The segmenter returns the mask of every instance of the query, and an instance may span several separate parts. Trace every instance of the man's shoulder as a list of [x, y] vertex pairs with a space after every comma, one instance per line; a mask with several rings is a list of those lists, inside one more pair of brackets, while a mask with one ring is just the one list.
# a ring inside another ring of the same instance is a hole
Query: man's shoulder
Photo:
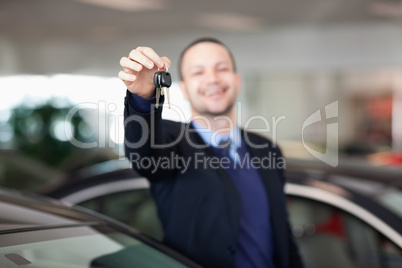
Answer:
[[179, 132], [180, 133], [188, 128], [190, 124], [188, 123], [176, 121], [166, 119], [162, 119], [162, 124], [164, 131], [171, 133], [175, 133]]
[[242, 134], [242, 138], [248, 146], [250, 148], [248, 149], [253, 148], [257, 150], [266, 150], [273, 151], [279, 155], [282, 155], [282, 151], [278, 144], [270, 139], [269, 137], [261, 135], [260, 133], [256, 133], [251, 131], [248, 131], [243, 129], [241, 130]]
[[163, 126], [167, 127], [176, 128], [188, 127], [189, 123], [179, 122], [181, 121], [176, 121], [165, 119], [162, 120]]
[[259, 144], [266, 144], [273, 145], [273, 143], [271, 139], [258, 133], [246, 130], [242, 128], [241, 130], [243, 139], [244, 139], [247, 141], [248, 138], [249, 140]]

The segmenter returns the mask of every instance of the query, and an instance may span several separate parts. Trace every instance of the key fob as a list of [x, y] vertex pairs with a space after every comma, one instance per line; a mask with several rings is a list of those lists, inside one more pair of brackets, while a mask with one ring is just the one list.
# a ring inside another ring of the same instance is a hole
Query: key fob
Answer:
[[172, 82], [171, 76], [169, 72], [161, 72], [161, 77], [160, 84], [161, 82], [161, 87], [165, 87], [169, 88], [171, 86]]
[[161, 79], [161, 77], [160, 77], [162, 72], [160, 71], [156, 72], [155, 72], [154, 76], [154, 80], [153, 81], [156, 88], [160, 88], [161, 87], [160, 83]]

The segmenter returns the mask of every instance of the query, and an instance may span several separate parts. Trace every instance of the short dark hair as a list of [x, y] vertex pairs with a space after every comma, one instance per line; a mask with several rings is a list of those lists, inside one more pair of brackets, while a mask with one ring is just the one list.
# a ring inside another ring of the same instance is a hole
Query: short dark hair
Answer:
[[236, 66], [234, 58], [232, 53], [228, 47], [222, 42], [219, 40], [215, 38], [209, 37], [203, 37], [195, 40], [185, 47], [181, 53], [179, 58], [178, 65], [179, 77], [181, 81], [183, 79], [182, 70], [182, 63], [184, 55], [190, 48], [200, 43], [203, 43], [208, 42], [218, 44], [225, 48], [227, 50], [232, 61], [234, 71], [236, 72]]

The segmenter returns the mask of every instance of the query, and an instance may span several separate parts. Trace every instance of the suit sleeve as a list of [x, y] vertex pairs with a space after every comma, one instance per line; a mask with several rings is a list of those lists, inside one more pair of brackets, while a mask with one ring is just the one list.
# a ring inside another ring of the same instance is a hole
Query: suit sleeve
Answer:
[[[176, 171], [172, 168], [161, 168], [162, 161], [169, 161], [170, 157], [177, 149], [173, 146], [168, 146], [172, 138], [170, 133], [164, 126], [162, 118], [162, 105], [157, 109], [152, 106], [150, 108], [150, 112], [140, 112], [132, 102], [132, 98], [131, 94], [128, 90], [125, 98], [124, 119], [125, 141], [124, 139], [125, 156], [131, 161], [133, 169], [150, 180], [156, 180], [170, 176]], [[163, 103], [163, 97], [161, 97], [161, 103]]]

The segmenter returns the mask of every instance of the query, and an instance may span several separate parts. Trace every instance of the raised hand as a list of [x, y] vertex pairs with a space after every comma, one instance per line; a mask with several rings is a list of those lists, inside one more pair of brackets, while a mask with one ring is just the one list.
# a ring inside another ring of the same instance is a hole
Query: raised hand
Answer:
[[120, 64], [124, 70], [119, 72], [118, 76], [124, 83], [129, 91], [145, 98], [149, 98], [155, 95], [155, 86], [153, 81], [155, 72], [161, 69], [167, 69], [170, 67], [171, 63], [170, 59], [166, 57], [160, 57], [152, 48], [148, 47], [138, 47], [130, 52], [128, 57], [121, 57]]

